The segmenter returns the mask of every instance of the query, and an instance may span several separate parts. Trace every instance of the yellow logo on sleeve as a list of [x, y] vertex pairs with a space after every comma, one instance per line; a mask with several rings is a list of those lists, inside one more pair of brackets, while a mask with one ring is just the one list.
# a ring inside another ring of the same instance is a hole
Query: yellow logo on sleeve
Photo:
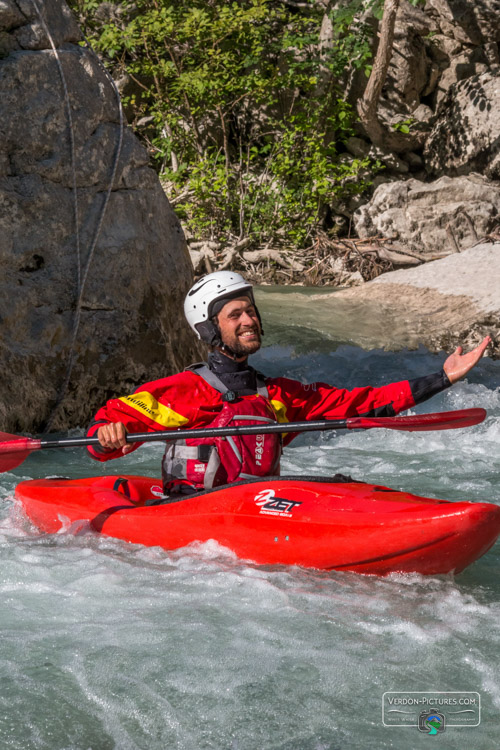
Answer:
[[166, 428], [176, 428], [185, 424], [190, 420], [166, 406], [158, 402], [151, 393], [145, 391], [126, 396], [119, 399], [148, 418]]
[[286, 406], [281, 401], [275, 400], [271, 400], [271, 404], [274, 412], [275, 412], [276, 418], [279, 423], [287, 423], [288, 421], [286, 413]]

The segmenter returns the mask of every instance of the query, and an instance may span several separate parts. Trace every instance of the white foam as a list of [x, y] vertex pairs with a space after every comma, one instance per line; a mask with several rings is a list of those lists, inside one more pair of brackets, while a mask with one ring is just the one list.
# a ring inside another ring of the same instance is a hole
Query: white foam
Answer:
[[[54, 452], [42, 462], [26, 462], [19, 472], [0, 476], [0, 558], [2, 707], [5, 720], [0, 726], [5, 747], [42, 749], [91, 747], [103, 750], [230, 748], [234, 750], [319, 750], [396, 747], [400, 750], [414, 750], [417, 730], [391, 730], [381, 726], [381, 695], [388, 690], [478, 690], [483, 701], [484, 724], [467, 735], [441, 735], [440, 746], [450, 748], [463, 739], [484, 750], [497, 743], [495, 717], [500, 707], [500, 671], [499, 546], [457, 578], [394, 574], [386, 578], [251, 564], [213, 541], [172, 552], [124, 543], [67, 525], [62, 533], [42, 536], [24, 521], [11, 500], [16, 481], [36, 472], [77, 476], [112, 472], [157, 475], [163, 447], [156, 443], [108, 466], [94, 463], [79, 451]], [[500, 500], [500, 416], [499, 367], [488, 362], [485, 383], [467, 382], [416, 408], [417, 413], [486, 405], [488, 421], [467, 430], [413, 434], [376, 430], [300, 437], [285, 453], [282, 472], [295, 474], [342, 473], [435, 497]], [[289, 370], [306, 380], [377, 381], [437, 370], [441, 359], [421, 351], [410, 354], [367, 353], [345, 346], [338, 353], [293, 356], [286, 349], [264, 352], [262, 369]]]

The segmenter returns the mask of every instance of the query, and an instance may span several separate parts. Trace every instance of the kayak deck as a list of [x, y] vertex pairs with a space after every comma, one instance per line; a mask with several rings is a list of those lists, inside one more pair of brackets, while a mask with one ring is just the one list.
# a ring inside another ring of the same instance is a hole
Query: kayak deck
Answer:
[[129, 475], [122, 477], [110, 476], [71, 480], [58, 478], [24, 481], [16, 489], [16, 496], [30, 520], [43, 532], [55, 533], [77, 521], [85, 521], [97, 533], [138, 544], [163, 547], [168, 550], [182, 548], [195, 541], [204, 542], [213, 539], [232, 550], [238, 557], [260, 564], [297, 565], [327, 570], [332, 569], [382, 575], [397, 571], [427, 574], [458, 573], [480, 557], [494, 544], [500, 533], [500, 507], [489, 503], [455, 502], [425, 498], [380, 486], [351, 481], [333, 481], [297, 477], [265, 478], [245, 483], [234, 483], [200, 494], [169, 499], [165, 504], [147, 505], [161, 496], [161, 480]]

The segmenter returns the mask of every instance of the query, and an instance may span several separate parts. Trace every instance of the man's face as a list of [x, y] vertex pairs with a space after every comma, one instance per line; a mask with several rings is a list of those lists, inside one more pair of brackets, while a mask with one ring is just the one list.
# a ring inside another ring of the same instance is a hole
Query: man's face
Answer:
[[227, 302], [217, 316], [222, 342], [232, 350], [237, 357], [245, 357], [257, 351], [261, 344], [261, 329], [258, 317], [254, 306], [248, 297], [244, 296]]

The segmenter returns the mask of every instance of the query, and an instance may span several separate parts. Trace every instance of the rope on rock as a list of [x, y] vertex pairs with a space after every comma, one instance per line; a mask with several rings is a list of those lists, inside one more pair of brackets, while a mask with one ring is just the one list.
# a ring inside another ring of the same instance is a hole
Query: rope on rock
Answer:
[[75, 360], [75, 348], [81, 320], [81, 313], [86, 283], [93, 258], [115, 180], [123, 144], [124, 122], [124, 115], [119, 92], [113, 79], [92, 49], [87, 39], [85, 39], [86, 48], [93, 56], [111, 84], [117, 100], [119, 116], [119, 131], [118, 140], [114, 155], [109, 183], [90, 246], [86, 263], [82, 274], [79, 222], [78, 193], [76, 171], [76, 163], [73, 120], [71, 113], [71, 104], [68, 87], [59, 53], [37, 0], [31, 0], [51, 46], [58, 68], [63, 88], [68, 120], [70, 142], [72, 177], [77, 264], [77, 299], [69, 354], [65, 377], [57, 395], [56, 400], [45, 426], [44, 431], [50, 431], [59, 408], [67, 392]]
[[75, 241], [77, 257], [77, 274], [78, 290], [80, 287], [81, 265], [81, 259], [79, 221], [79, 213], [78, 196], [76, 174], [76, 160], [73, 121], [71, 111], [71, 106], [67, 84], [64, 74], [62, 63], [47, 25], [38, 4], [38, 0], [32, 0], [32, 2], [52, 48], [58, 68], [63, 88], [69, 128], [70, 150], [70, 154], [72, 170], [72, 180], [73, 206], [75, 230]]

